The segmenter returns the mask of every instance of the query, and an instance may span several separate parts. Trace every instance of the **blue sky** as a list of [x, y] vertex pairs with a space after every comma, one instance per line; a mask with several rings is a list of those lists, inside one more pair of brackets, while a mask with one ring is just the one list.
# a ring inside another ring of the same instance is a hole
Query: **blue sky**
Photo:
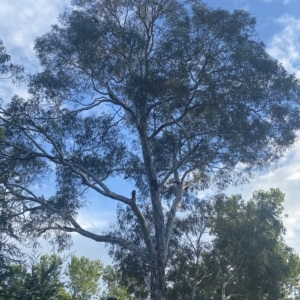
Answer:
[[[300, 80], [300, 0], [211, 0], [205, 2], [212, 6], [224, 8], [229, 10], [238, 9], [248, 10], [257, 20], [256, 28], [259, 36], [265, 44], [270, 55], [279, 60], [288, 71], [295, 74]], [[51, 24], [57, 23], [57, 17], [66, 8], [70, 6], [70, 0], [1, 0], [0, 7], [0, 37], [3, 41], [14, 62], [22, 64], [28, 73], [32, 73], [38, 70], [38, 63], [33, 50], [34, 39], [50, 30]], [[237, 188], [229, 188], [227, 193], [242, 193], [246, 200], [250, 198], [253, 191], [260, 189], [279, 188], [286, 194], [285, 211], [289, 216], [284, 222], [287, 229], [286, 242], [300, 254], [300, 142], [284, 156], [285, 157], [279, 162], [277, 170], [271, 170], [255, 177], [250, 184]], [[91, 205], [84, 209], [79, 216], [79, 221], [85, 228], [99, 233], [115, 220], [114, 205], [109, 205], [96, 194], [92, 194], [89, 198]], [[71, 250], [76, 251], [76, 255], [84, 255], [94, 259], [101, 259], [105, 262], [110, 261], [103, 246], [82, 237], [74, 235], [74, 246]], [[15, 93], [26, 97], [26, 87], [15, 88], [6, 81], [0, 81], [0, 97], [6, 101]], [[111, 184], [121, 189], [126, 189], [120, 178]], [[51, 190], [51, 184], [42, 187], [45, 194]], [[50, 248], [45, 244], [45, 252]], [[129, 195], [131, 189], [127, 188]]]

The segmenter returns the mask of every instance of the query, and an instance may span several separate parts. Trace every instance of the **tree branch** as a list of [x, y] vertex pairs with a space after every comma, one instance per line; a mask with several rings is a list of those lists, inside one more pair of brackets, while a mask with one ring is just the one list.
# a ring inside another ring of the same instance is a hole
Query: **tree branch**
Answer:
[[[6, 188], [8, 189], [11, 194], [20, 199], [32, 201], [32, 202], [37, 203], [41, 205], [46, 209], [60, 216], [64, 219], [68, 221], [76, 228], [80, 228], [80, 226], [71, 215], [67, 215], [60, 210], [53, 207], [40, 197], [38, 197], [31, 191], [24, 187], [17, 184], [5, 184]], [[32, 196], [28, 196], [18, 193], [13, 189], [10, 187], [15, 187], [20, 189]]]
[[[202, 139], [201, 141], [196, 144], [185, 156], [185, 157], [180, 160], [173, 168], [169, 170], [161, 181], [160, 184], [160, 188], [162, 188], [172, 174], [176, 171], [182, 166], [184, 165], [184, 164], [197, 149], [203, 141]], [[181, 183], [182, 185], [182, 182]]]
[[116, 244], [129, 250], [136, 254], [140, 257], [146, 262], [149, 262], [149, 257], [146, 252], [133, 245], [127, 241], [123, 239], [108, 235], [99, 235], [95, 234], [83, 229], [80, 227], [73, 228], [65, 226], [61, 226], [57, 224], [56, 227], [46, 227], [39, 230], [42, 232], [44, 232], [48, 230], [60, 230], [71, 233], [71, 232], [75, 232], [80, 234], [81, 235], [96, 241], [99, 242], [109, 243]]
[[[64, 213], [60, 210], [55, 208], [50, 205], [45, 201], [39, 197], [35, 196], [34, 193], [23, 187], [19, 185], [15, 184], [10, 184], [6, 186], [9, 190], [11, 194], [20, 199], [27, 200], [36, 203], [40, 204], [40, 206], [26, 210], [27, 211], [31, 211], [44, 208], [60, 216], [64, 219], [70, 222], [74, 227], [61, 226], [58, 224], [55, 225], [58, 227], [48, 227], [39, 230], [43, 232], [47, 230], [62, 230], [68, 232], [76, 232], [84, 236], [99, 242], [104, 242], [117, 244], [137, 254], [144, 260], [148, 263], [148, 257], [146, 253], [140, 249], [126, 241], [126, 240], [111, 236], [105, 235], [98, 235], [85, 230], [81, 228], [81, 226], [77, 223], [73, 217]], [[25, 191], [32, 196], [28, 196], [18, 193], [10, 187], [16, 187]], [[149, 243], [150, 236], [149, 235], [148, 242]], [[136, 212], [138, 210], [136, 206]], [[143, 216], [140, 214], [140, 218]]]
[[173, 229], [174, 220], [176, 215], [177, 210], [181, 203], [182, 199], [182, 191], [183, 193], [182, 187], [180, 184], [178, 187], [177, 185], [177, 190], [176, 197], [169, 212], [168, 220], [167, 220], [165, 232], [166, 232], [166, 240], [165, 257], [167, 256], [168, 248], [169, 243], [172, 235]]

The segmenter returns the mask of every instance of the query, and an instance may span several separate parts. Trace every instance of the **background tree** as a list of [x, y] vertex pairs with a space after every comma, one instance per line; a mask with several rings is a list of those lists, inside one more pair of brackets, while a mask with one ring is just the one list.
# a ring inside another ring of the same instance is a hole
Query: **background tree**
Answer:
[[205, 288], [209, 286], [210, 279], [216, 277], [218, 273], [218, 267], [215, 262], [214, 247], [211, 241], [212, 237], [209, 236], [209, 226], [214, 209], [211, 199], [200, 200], [194, 196], [185, 208], [188, 212], [182, 217], [176, 219], [174, 227], [174, 234], [170, 242], [170, 248], [167, 267], [167, 279], [169, 283], [168, 298], [173, 299], [177, 298], [182, 300], [187, 299], [193, 300], [198, 299], [204, 299], [210, 295]]
[[23, 265], [17, 265], [11, 264], [8, 269], [9, 273], [5, 280], [1, 282], [0, 289], [0, 295], [1, 299], [22, 300], [54, 299], [66, 300], [69, 298], [59, 298], [59, 295], [66, 294], [63, 287], [63, 283], [61, 282], [62, 266], [63, 260], [57, 255], [54, 254], [50, 255], [42, 255], [38, 264], [33, 261], [29, 270]]
[[[229, 197], [222, 195], [217, 196], [214, 202], [193, 202], [194, 209], [190, 209], [191, 213], [176, 222], [175, 234], [170, 246], [170, 256], [167, 277], [170, 282], [169, 294], [171, 299], [177, 295], [178, 299], [262, 299], [288, 299], [293, 292], [299, 292], [300, 261], [299, 257], [284, 241], [285, 230], [282, 221], [284, 194], [277, 189], [270, 189], [270, 191], [256, 191], [250, 201], [245, 202], [239, 194]], [[210, 237], [204, 235], [205, 231], [210, 233]]]
[[105, 300], [111, 296], [115, 297], [119, 300], [128, 300], [137, 299], [132, 297], [128, 291], [128, 289], [126, 286], [122, 285], [120, 275], [122, 274], [118, 274], [112, 266], [108, 265], [104, 269], [103, 275], [101, 279], [104, 284], [106, 285], [106, 289], [102, 294], [100, 300]]
[[294, 289], [299, 290], [300, 260], [298, 255], [294, 253], [294, 250], [287, 246], [284, 241], [285, 229], [282, 222], [282, 218], [284, 194], [277, 189], [270, 189], [270, 192], [260, 191], [255, 192], [251, 200], [245, 203], [240, 196], [227, 197], [223, 200], [219, 198], [216, 203], [216, 214], [212, 222], [211, 233], [215, 236], [214, 243], [214, 250], [219, 253], [220, 268], [220, 273], [219, 278], [222, 283], [224, 300], [231, 294], [236, 296], [230, 298], [239, 299], [239, 295], [252, 299], [286, 299]]
[[22, 299], [21, 296], [25, 295], [24, 290], [25, 283], [27, 271], [25, 266], [20, 264], [18, 265], [6, 265], [5, 274], [5, 276], [2, 276], [0, 284], [0, 299], [3, 300], [10, 299], [17, 300]]
[[98, 294], [99, 290], [99, 282], [101, 275], [102, 277], [104, 267], [100, 260], [91, 260], [83, 256], [80, 259], [75, 256], [71, 256], [71, 261], [68, 265], [66, 272], [66, 274], [69, 278], [67, 286], [74, 300], [89, 300], [93, 296]]
[[[99, 242], [112, 243], [130, 251], [147, 265], [151, 275], [150, 282], [152, 299], [166, 299], [165, 268], [176, 214], [183, 201], [183, 191], [211, 187], [223, 188], [229, 184], [243, 181], [250, 175], [276, 161], [294, 142], [300, 125], [299, 108], [299, 84], [295, 77], [287, 73], [280, 64], [269, 56], [254, 30], [255, 20], [245, 11], [230, 12], [220, 9], [212, 9], [197, 0], [186, 1], [166, 0], [74, 0], [72, 9], [65, 12], [60, 18], [60, 24], [53, 26], [50, 32], [36, 40], [35, 47], [42, 71], [30, 77], [29, 85], [30, 98], [25, 100], [15, 96], [6, 108], [2, 107], [0, 113], [0, 124], [5, 130], [5, 139], [0, 142], [1, 176], [0, 181], [9, 191], [14, 201], [24, 208], [24, 235], [53, 237], [51, 230], [57, 233], [51, 241], [63, 249], [69, 245], [70, 237], [68, 233], [75, 232]], [[118, 201], [129, 209], [139, 229], [141, 243], [136, 244], [120, 229], [118, 235], [95, 234], [82, 228], [76, 220], [77, 213], [84, 204], [84, 193], [92, 189], [108, 201]], [[53, 177], [56, 181], [56, 190], [50, 198], [34, 191], [31, 186]], [[132, 195], [120, 194], [110, 186], [108, 179], [119, 176], [132, 185]], [[150, 213], [147, 219], [143, 212], [142, 205], [147, 205]]]
[[62, 271], [63, 265], [63, 259], [54, 253], [53, 255], [42, 255], [38, 262], [36, 257], [32, 257], [29, 269], [24, 265], [17, 265], [12, 263], [7, 266], [7, 275], [4, 280], [0, 282], [0, 299], [7, 300], [31, 300], [46, 299], [69, 300], [82, 300], [99, 299], [99, 279], [101, 278], [106, 287], [102, 292], [101, 299], [105, 299], [114, 294], [120, 300], [128, 300], [133, 299], [128, 293], [126, 288], [119, 280], [119, 276], [111, 266], [104, 268], [102, 263], [98, 260], [91, 260], [85, 257], [79, 258], [75, 256], [71, 256], [71, 261], [67, 264], [65, 273]]
[[50, 255], [45, 255], [41, 256], [39, 263], [31, 266], [31, 273], [27, 280], [27, 288], [30, 294], [29, 299], [55, 299], [63, 287], [61, 280], [62, 268], [63, 261], [58, 255], [54, 254]]

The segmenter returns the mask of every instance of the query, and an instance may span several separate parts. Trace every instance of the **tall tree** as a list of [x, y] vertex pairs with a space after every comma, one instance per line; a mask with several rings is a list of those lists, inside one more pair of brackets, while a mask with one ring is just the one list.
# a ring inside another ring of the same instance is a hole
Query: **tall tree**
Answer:
[[[53, 242], [58, 243], [61, 248], [68, 246], [71, 232], [75, 232], [99, 242], [114, 243], [130, 251], [147, 265], [151, 273], [151, 298], [157, 300], [166, 300], [165, 267], [176, 214], [183, 201], [183, 190], [202, 189], [214, 186], [219, 188], [245, 180], [250, 175], [276, 161], [294, 142], [300, 125], [299, 110], [299, 84], [295, 77], [287, 73], [280, 64], [269, 56], [255, 32], [255, 20], [245, 11], [230, 12], [220, 9], [211, 9], [199, 0], [182, 1], [172, 0], [74, 0], [72, 9], [61, 15], [59, 24], [53, 26], [50, 32], [36, 40], [35, 48], [43, 71], [32, 76], [29, 85], [30, 98], [25, 100], [15, 96], [8, 106], [0, 111], [0, 125], [5, 129], [5, 137], [0, 146], [1, 181], [27, 212], [24, 216], [24, 234], [53, 237], [51, 230], [56, 232]], [[76, 220], [77, 212], [84, 204], [84, 195], [87, 190], [95, 190], [104, 201], [118, 201], [130, 210], [139, 230], [141, 243], [137, 244], [120, 229], [118, 235], [96, 234], [82, 228]], [[114, 176], [119, 176], [132, 185], [132, 195], [118, 194], [109, 183]], [[56, 191], [48, 198], [32, 187], [55, 175]], [[147, 205], [150, 213], [146, 218], [142, 208]]]

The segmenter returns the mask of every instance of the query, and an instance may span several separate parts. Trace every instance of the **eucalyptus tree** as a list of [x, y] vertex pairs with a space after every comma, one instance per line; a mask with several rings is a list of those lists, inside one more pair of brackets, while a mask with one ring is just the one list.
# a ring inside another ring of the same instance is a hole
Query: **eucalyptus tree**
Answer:
[[[0, 111], [1, 125], [5, 132], [5, 139], [1, 141], [1, 181], [16, 201], [24, 206], [24, 235], [49, 237], [62, 248], [69, 245], [71, 231], [100, 242], [116, 244], [130, 251], [147, 265], [151, 273], [150, 283], [152, 299], [166, 299], [165, 268], [175, 216], [183, 200], [183, 192], [215, 187], [221, 188], [231, 183], [241, 182], [278, 159], [295, 141], [300, 124], [299, 111], [299, 83], [293, 75], [289, 75], [278, 62], [269, 56], [255, 31], [255, 20], [246, 11], [229, 11], [210, 8], [198, 0], [182, 1], [170, 0], [74, 0], [72, 8], [64, 12], [49, 33], [36, 39], [35, 48], [42, 70], [30, 78], [29, 85], [30, 97], [25, 100], [17, 96]], [[89, 189], [99, 193], [99, 201], [116, 201], [126, 206], [139, 226], [141, 243], [137, 245], [120, 231], [118, 235], [96, 234], [85, 229], [75, 220], [78, 212], [85, 202], [84, 196]], [[117, 175], [132, 186], [132, 195], [117, 193], [110, 179]], [[36, 187], [55, 177], [56, 187], [52, 195], [45, 195]], [[149, 205], [151, 222], [144, 215], [142, 205]]]

